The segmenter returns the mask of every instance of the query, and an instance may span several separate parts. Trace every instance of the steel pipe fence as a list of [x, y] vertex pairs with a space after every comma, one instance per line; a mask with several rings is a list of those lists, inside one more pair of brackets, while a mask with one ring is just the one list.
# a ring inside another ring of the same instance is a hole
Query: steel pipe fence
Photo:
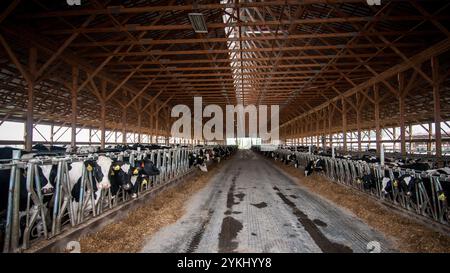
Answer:
[[[347, 186], [364, 192], [376, 198], [390, 203], [400, 209], [404, 209], [417, 214], [428, 218], [445, 225], [450, 225], [450, 210], [448, 204], [450, 185], [450, 175], [441, 174], [439, 175], [398, 167], [383, 166], [377, 163], [369, 163], [364, 161], [329, 157], [302, 152], [296, 152], [284, 149], [280, 149], [270, 152], [265, 152], [266, 155], [277, 160], [283, 160], [289, 155], [295, 155], [295, 161], [289, 161], [286, 163], [300, 167], [305, 168], [310, 161], [322, 160], [324, 164], [323, 171], [318, 173], [328, 178], [333, 182], [343, 184]], [[408, 189], [405, 189], [405, 184], [401, 184], [407, 176], [411, 178], [407, 178], [409, 182]]]
[[[110, 188], [100, 190], [100, 196], [96, 196], [94, 173], [92, 166], [88, 163], [98, 159], [99, 154], [91, 154], [86, 156], [72, 155], [61, 157], [55, 157], [35, 158], [28, 160], [19, 159], [20, 155], [15, 155], [12, 161], [8, 163], [0, 164], [0, 170], [10, 170], [7, 210], [6, 208], [3, 226], [0, 231], [3, 252], [20, 252], [29, 248], [35, 243], [43, 239], [51, 239], [66, 230], [80, 225], [93, 218], [98, 217], [107, 211], [132, 200], [130, 195], [122, 186], [114, 197]], [[101, 154], [115, 161], [128, 162], [132, 168], [137, 160], [150, 159], [159, 171], [159, 175], [149, 177], [148, 181], [144, 180], [138, 187], [138, 194], [144, 193], [183, 176], [192, 171], [194, 167], [189, 165], [189, 154], [199, 154], [201, 150], [211, 149], [207, 147], [176, 148]], [[44, 193], [39, 168], [42, 166], [51, 166], [56, 169], [55, 187], [52, 193], [48, 196]], [[78, 203], [72, 195], [69, 174], [71, 163], [82, 162]], [[25, 196], [26, 201], [20, 200]], [[26, 204], [24, 208], [21, 202]]]

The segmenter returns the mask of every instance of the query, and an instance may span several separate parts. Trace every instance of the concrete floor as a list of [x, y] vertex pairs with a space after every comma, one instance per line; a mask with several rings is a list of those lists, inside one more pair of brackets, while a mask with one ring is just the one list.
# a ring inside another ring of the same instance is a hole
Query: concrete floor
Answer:
[[269, 161], [254, 152], [242, 150], [238, 152], [233, 158], [222, 163], [225, 164], [206, 187], [189, 199], [185, 215], [175, 223], [162, 229], [146, 242], [142, 252], [199, 252], [203, 253], [218, 252], [367, 252], [375, 246], [380, 244], [382, 252], [392, 252], [391, 244], [383, 235], [369, 227], [349, 212], [334, 205], [298, 185]]

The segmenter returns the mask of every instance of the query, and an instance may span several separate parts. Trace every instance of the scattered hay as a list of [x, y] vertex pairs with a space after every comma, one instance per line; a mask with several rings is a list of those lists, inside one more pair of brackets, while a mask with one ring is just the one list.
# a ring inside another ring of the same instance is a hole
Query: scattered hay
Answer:
[[435, 231], [414, 220], [404, 217], [391, 211], [381, 204], [355, 189], [348, 188], [342, 185], [332, 182], [325, 177], [315, 174], [309, 177], [305, 177], [301, 171], [290, 166], [285, 165], [280, 162], [274, 163], [287, 173], [296, 178], [298, 183], [306, 187], [313, 192], [351, 211], [358, 217], [369, 225], [392, 238], [395, 244], [396, 249], [402, 252], [441, 253], [446, 253], [450, 252], [450, 236]]
[[162, 192], [156, 196], [151, 201], [139, 208], [129, 213], [127, 217], [115, 223], [110, 224], [98, 232], [82, 237], [80, 241], [81, 247], [81, 252], [94, 253], [92, 252], [105, 253], [112, 253], [116, 252], [123, 253], [131, 253], [140, 251], [145, 243], [145, 238], [149, 237], [163, 227], [171, 224], [177, 221], [184, 213], [184, 204], [193, 194], [203, 188], [218, 169], [217, 164], [212, 164], [208, 169], [208, 174], [198, 172], [192, 178]]

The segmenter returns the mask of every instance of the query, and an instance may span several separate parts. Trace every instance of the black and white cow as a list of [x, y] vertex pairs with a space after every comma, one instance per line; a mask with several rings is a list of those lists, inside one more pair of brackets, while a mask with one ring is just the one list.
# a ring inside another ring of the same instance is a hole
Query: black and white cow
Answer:
[[150, 183], [150, 187], [153, 187], [154, 179], [155, 176], [160, 175], [160, 171], [154, 164], [151, 160], [147, 158], [136, 162], [135, 167], [131, 169], [129, 173], [131, 178], [130, 178], [133, 185], [133, 193], [137, 193], [137, 189], [145, 186], [149, 187], [148, 183]]
[[295, 153], [296, 152], [292, 152], [287, 154], [282, 157], [282, 162], [286, 164], [287, 165], [293, 164], [295, 168], [298, 168], [298, 162], [297, 157]]
[[133, 198], [137, 198], [139, 191], [144, 189], [144, 187], [147, 188], [153, 188], [154, 186], [153, 181], [154, 181], [151, 177], [146, 174], [140, 166], [134, 166], [136, 167], [131, 167], [128, 173], [129, 177], [129, 181], [130, 182], [125, 185], [124, 186], [124, 190], [128, 192], [131, 196]]
[[206, 163], [203, 156], [194, 152], [192, 152], [188, 154], [189, 168], [194, 167], [198, 167], [201, 171], [205, 172], [209, 171], [207, 169]]
[[[37, 165], [37, 174], [35, 174], [39, 179], [41, 188], [42, 202], [46, 211], [50, 211], [52, 204], [52, 200], [55, 184], [57, 169], [57, 165]], [[0, 170], [0, 233], [3, 234], [6, 222], [8, 204], [9, 194], [9, 183], [11, 174], [11, 170]], [[24, 168], [19, 168], [19, 185], [20, 189], [19, 204], [19, 215], [20, 231], [22, 235], [26, 224], [25, 219], [28, 199], [27, 182], [27, 175], [28, 169], [27, 166]], [[0, 148], [0, 159], [4, 164], [12, 159], [12, 152], [19, 149], [10, 148], [9, 146], [4, 148]], [[31, 229], [31, 239], [38, 237], [43, 228], [40, 217], [39, 215], [35, 225]], [[36, 183], [33, 183], [33, 190], [37, 192]], [[30, 207], [37, 205], [33, 203], [33, 198], [30, 201]], [[32, 158], [32, 154], [28, 154], [27, 157]]]
[[322, 159], [315, 159], [317, 160], [312, 160], [308, 161], [304, 171], [305, 176], [307, 176], [311, 175], [314, 171], [317, 172], [323, 172], [325, 169], [325, 161]]

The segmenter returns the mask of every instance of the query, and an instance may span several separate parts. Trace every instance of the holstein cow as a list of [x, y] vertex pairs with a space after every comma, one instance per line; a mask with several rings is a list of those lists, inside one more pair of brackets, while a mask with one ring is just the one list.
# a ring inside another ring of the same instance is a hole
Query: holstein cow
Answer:
[[127, 170], [125, 166], [119, 162], [115, 163], [112, 159], [105, 156], [99, 156], [97, 160], [91, 159], [81, 162], [75, 162], [71, 164], [71, 168], [69, 172], [69, 182], [73, 204], [74, 215], [78, 215], [78, 211], [81, 194], [81, 190], [85, 191], [81, 186], [83, 167], [86, 169], [88, 176], [92, 178], [92, 187], [94, 198], [94, 205], [92, 202], [88, 202], [87, 210], [94, 209], [101, 199], [102, 195], [106, 194], [106, 191], [110, 190], [112, 201], [116, 197], [121, 187], [126, 184], [128, 180], [128, 176], [124, 169]]
[[148, 159], [142, 159], [144, 160], [137, 161], [135, 165], [136, 167], [131, 168], [129, 172], [130, 181], [133, 186], [131, 191], [133, 199], [137, 196], [138, 190], [144, 186], [150, 186], [147, 184], [151, 182], [150, 187], [153, 187], [154, 176], [160, 175], [160, 170], [156, 167], [152, 161]]
[[198, 153], [192, 152], [188, 154], [189, 165], [190, 169], [193, 165], [193, 167], [198, 167], [201, 171], [206, 172], [208, 171], [206, 165], [205, 161], [203, 156], [196, 154]]
[[324, 171], [325, 167], [325, 161], [322, 159], [315, 159], [317, 160], [312, 160], [308, 161], [304, 171], [305, 176], [307, 176], [311, 175], [314, 171], [316, 172], [320, 172]]
[[[55, 183], [57, 169], [57, 165], [37, 165], [37, 176], [40, 182], [42, 198], [42, 202], [46, 211], [49, 211], [52, 205], [51, 199], [52, 200]], [[11, 170], [0, 170], [0, 234], [4, 234], [7, 214], [9, 191], [9, 185]], [[20, 234], [23, 234], [26, 222], [25, 221], [28, 196], [27, 185], [26, 186], [27, 177], [26, 177], [28, 169], [27, 167], [19, 169], [19, 184], [20, 188], [19, 205], [19, 212]], [[7, 147], [3, 148], [0, 148], [0, 159], [2, 163], [8, 163], [12, 158], [12, 154], [14, 150], [20, 150], [14, 148]], [[31, 229], [31, 239], [38, 237], [43, 229], [42, 222], [39, 214], [36, 224]], [[31, 208], [36, 205], [31, 198], [30, 207]], [[36, 183], [33, 183], [33, 190], [37, 192]], [[2, 244], [3, 236], [0, 236], [0, 245]], [[32, 158], [32, 154], [27, 154], [28, 157]]]
[[[398, 178], [398, 188], [399, 192], [404, 194], [413, 204], [417, 204], [418, 200], [417, 199], [416, 192], [419, 185], [422, 185], [425, 190], [425, 193], [432, 207], [436, 208], [440, 207], [442, 211], [445, 220], [450, 222], [450, 211], [448, 205], [448, 199], [450, 196], [450, 182], [446, 179], [440, 179], [440, 175], [446, 175], [450, 174], [450, 169], [446, 168], [441, 169], [433, 170], [428, 171], [428, 175], [418, 177], [412, 176], [408, 174], [403, 175]], [[435, 181], [431, 181], [430, 175], [434, 176]], [[433, 198], [433, 193], [436, 198]], [[439, 180], [439, 183], [436, 181]]]
[[149, 176], [144, 173], [143, 169], [139, 166], [136, 167], [131, 167], [128, 173], [129, 177], [130, 177], [129, 181], [130, 182], [125, 185], [124, 186], [124, 190], [131, 194], [132, 199], [133, 198], [137, 198], [139, 190], [144, 188], [144, 187], [148, 188], [152, 188], [154, 186], [153, 181]]
[[290, 152], [292, 153], [287, 154], [282, 157], [282, 162], [286, 164], [286, 165], [293, 164], [295, 168], [298, 168], [298, 162], [296, 154], [294, 152]]

